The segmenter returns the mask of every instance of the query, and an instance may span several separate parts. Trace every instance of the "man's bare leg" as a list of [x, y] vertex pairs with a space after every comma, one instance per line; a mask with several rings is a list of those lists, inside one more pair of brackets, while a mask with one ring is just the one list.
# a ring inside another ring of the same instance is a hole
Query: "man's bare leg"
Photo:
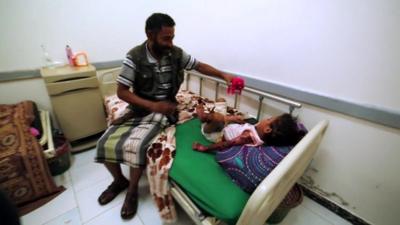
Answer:
[[108, 203], [114, 199], [115, 197], [129, 186], [129, 182], [122, 173], [121, 167], [120, 164], [116, 163], [105, 162], [104, 164], [107, 169], [111, 174], [112, 175], [114, 180], [113, 181], [103, 193], [99, 196], [98, 201], [101, 205], [104, 205]]
[[130, 181], [127, 194], [123, 205], [121, 209], [121, 217], [124, 219], [129, 219], [135, 216], [137, 210], [138, 204], [138, 184], [141, 176], [144, 169], [144, 167], [134, 168], [130, 167]]

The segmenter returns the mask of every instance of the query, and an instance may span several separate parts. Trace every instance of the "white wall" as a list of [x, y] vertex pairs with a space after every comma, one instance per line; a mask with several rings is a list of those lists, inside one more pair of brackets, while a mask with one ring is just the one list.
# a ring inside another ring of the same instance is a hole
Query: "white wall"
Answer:
[[328, 119], [330, 123], [325, 136], [311, 166], [304, 178], [305, 183], [321, 194], [370, 222], [377, 225], [393, 225], [398, 224], [398, 219], [400, 195], [400, 182], [398, 172], [400, 168], [398, 161], [400, 154], [399, 150], [400, 142], [400, 130], [385, 127], [347, 116], [310, 106], [305, 104], [301, 114], [301, 120], [308, 126], [316, 124], [318, 120]]
[[2, 0], [0, 4], [0, 26], [2, 35], [0, 35], [0, 71], [5, 71], [36, 68], [43, 65], [40, 45], [45, 44], [53, 58], [65, 61], [64, 46], [69, 43], [75, 51], [83, 50], [87, 51], [91, 60], [96, 62], [121, 59], [130, 48], [144, 40], [144, 21], [151, 12], [159, 11], [166, 12], [173, 16], [177, 22], [176, 33], [176, 43], [198, 58], [225, 70], [261, 78], [352, 101], [374, 105], [400, 111], [400, 93], [397, 89], [400, 79], [396, 74], [400, 69], [400, 63], [396, 63], [400, 55], [400, 34], [398, 23], [400, 19], [400, 2], [396, 0], [347, 0], [325, 1], [311, 0], [291, 1], [287, 0], [253, 1], [219, 1], [203, 0], [194, 3], [190, 1], [122, 0], [117, 1], [95, 0], [80, 1], [76, 0], [62, 1], [39, 0], [35, 1], [10, 1]]
[[[382, 107], [399, 112], [400, 108], [399, 76], [400, 66], [397, 62], [400, 57], [400, 2], [396, 0], [332, 0], [328, 1], [308, 0], [291, 1], [287, 0], [223, 1], [204, 0], [195, 2], [191, 1], [121, 0], [116, 1], [94, 0], [81, 1], [75, 0], [63, 0], [11, 1], [1, 0], [0, 5], [0, 72], [36, 68], [43, 66], [40, 45], [45, 44], [50, 54], [57, 60], [65, 60], [64, 46], [69, 43], [74, 51], [85, 50], [92, 62], [97, 62], [121, 59], [130, 48], [144, 41], [144, 20], [153, 12], [159, 11], [169, 13], [177, 22], [175, 43], [199, 59], [222, 69], [236, 73], [354, 102]], [[349, 204], [347, 208], [375, 224], [396, 224], [399, 198], [400, 180], [395, 174], [400, 168], [396, 161], [399, 157], [400, 136], [399, 131], [306, 105], [300, 116], [309, 127], [315, 124], [318, 119], [327, 118], [331, 121], [327, 135], [313, 164], [318, 173], [309, 173], [318, 186], [327, 192], [334, 192], [343, 197]], [[46, 107], [51, 107], [41, 79], [0, 83], [0, 103], [6, 103], [33, 97]], [[330, 199], [339, 202], [335, 196]]]
[[0, 104], [14, 104], [26, 100], [30, 100], [35, 102], [39, 108], [46, 110], [52, 111], [52, 109], [49, 96], [48, 96], [45, 84], [43, 80], [39, 78], [37, 79], [29, 79], [20, 81], [0, 82]]

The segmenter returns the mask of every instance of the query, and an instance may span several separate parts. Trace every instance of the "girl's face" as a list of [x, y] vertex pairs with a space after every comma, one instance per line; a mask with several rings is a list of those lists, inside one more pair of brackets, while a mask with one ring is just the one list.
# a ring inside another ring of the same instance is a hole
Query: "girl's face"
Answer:
[[271, 124], [275, 122], [278, 118], [278, 116], [274, 117], [272, 117], [265, 119], [261, 120], [256, 126], [256, 129], [258, 133], [260, 136], [261, 137], [268, 134], [272, 131], [271, 126]]

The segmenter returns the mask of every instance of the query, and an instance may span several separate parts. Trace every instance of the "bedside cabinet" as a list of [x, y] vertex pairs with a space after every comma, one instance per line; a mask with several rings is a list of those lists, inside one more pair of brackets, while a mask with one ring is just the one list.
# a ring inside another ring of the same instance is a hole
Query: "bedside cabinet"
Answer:
[[[85, 67], [74, 67], [66, 66], [52, 69], [48, 68], [42, 68], [40, 72], [45, 82], [47, 89], [55, 115], [60, 126], [66, 137], [74, 147], [74, 143], [82, 139], [86, 139], [91, 136], [98, 134], [106, 129], [106, 116], [104, 111], [103, 102], [98, 83], [95, 67], [90, 65]], [[93, 147], [96, 143], [94, 139], [90, 145], [84, 147]]]

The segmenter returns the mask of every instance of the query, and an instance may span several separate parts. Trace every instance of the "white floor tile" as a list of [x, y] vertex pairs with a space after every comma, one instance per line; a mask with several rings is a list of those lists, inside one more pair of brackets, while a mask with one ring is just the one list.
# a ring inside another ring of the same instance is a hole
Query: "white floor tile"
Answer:
[[324, 207], [320, 205], [311, 199], [307, 198], [309, 197], [304, 197], [302, 205], [306, 208], [317, 214], [326, 219], [332, 222], [333, 224], [338, 225], [351, 225], [351, 223], [332, 212]]
[[[123, 165], [122, 165], [121, 166], [123, 175], [127, 178], [129, 178], [129, 169], [130, 171], [129, 166]], [[144, 174], [145, 176], [145, 171], [144, 171], [142, 176], [142, 178]]]
[[123, 201], [125, 197], [126, 191], [117, 196], [114, 200], [107, 204], [103, 206], [100, 205], [97, 200], [99, 196], [107, 187], [107, 186], [111, 184], [112, 180], [111, 178], [106, 178], [106, 179], [76, 193], [78, 204], [80, 211], [82, 222], [85, 223], [97, 216], [114, 207]]
[[172, 225], [195, 225], [195, 224], [182, 208], [181, 208], [179, 204], [175, 203], [177, 204], [175, 204], [178, 216], [178, 219], [175, 224], [174, 222]]
[[81, 166], [85, 165], [89, 163], [93, 163], [96, 154], [96, 150], [95, 148], [93, 149], [78, 153], [72, 155], [72, 168], [77, 168]]
[[81, 166], [77, 168], [73, 167], [70, 171], [71, 176], [73, 185], [75, 191], [78, 192], [95, 184], [106, 179], [111, 179], [111, 175], [104, 166], [104, 165], [92, 162], [89, 163]]
[[[148, 186], [147, 182], [143, 182], [143, 187], [139, 182], [140, 187], [139, 192], [139, 197], [138, 214], [141, 219], [142, 220], [144, 225], [162, 225], [163, 223], [161, 219], [157, 208], [149, 192]], [[188, 216], [180, 207], [179, 205], [176, 205], [177, 209], [178, 217], [178, 221], [175, 223], [170, 224], [172, 225], [194, 225], [194, 223]], [[147, 181], [146, 177], [142, 177], [141, 182], [142, 180]]]
[[133, 218], [129, 220], [123, 220], [120, 216], [120, 210], [122, 206], [122, 203], [121, 203], [110, 209], [96, 217], [84, 224], [87, 225], [121, 225], [125, 224], [134, 225], [143, 225], [142, 221], [140, 219], [137, 215]]
[[52, 220], [57, 217], [77, 207], [77, 202], [76, 204], [74, 193], [72, 188], [69, 188], [62, 193], [51, 201], [41, 207], [22, 217], [21, 220], [23, 225], [41, 225]]
[[142, 191], [139, 196], [138, 214], [141, 219], [145, 225], [161, 225], [163, 224], [158, 212], [158, 209], [157, 209], [153, 200], [149, 193], [145, 194]]
[[[139, 202], [138, 213], [144, 224], [145, 225], [162, 225], [163, 223], [161, 219], [157, 208], [150, 194], [146, 189], [142, 189], [141, 193], [140, 191]], [[176, 203], [176, 207], [178, 216], [178, 220], [174, 223], [171, 223], [171, 225], [195, 225], [195, 224], [178, 204]]]
[[75, 208], [58, 217], [54, 219], [49, 222], [44, 224], [45, 225], [81, 225], [80, 217], [78, 208]]
[[279, 225], [334, 225], [334, 224], [320, 217], [319, 215], [315, 214], [311, 211], [301, 205], [291, 210], [290, 211], [289, 213], [283, 220]]
[[72, 187], [72, 183], [70, 174], [69, 170], [60, 175], [54, 176], [53, 178], [55, 182], [58, 186], [63, 186], [67, 189], [73, 188]]

